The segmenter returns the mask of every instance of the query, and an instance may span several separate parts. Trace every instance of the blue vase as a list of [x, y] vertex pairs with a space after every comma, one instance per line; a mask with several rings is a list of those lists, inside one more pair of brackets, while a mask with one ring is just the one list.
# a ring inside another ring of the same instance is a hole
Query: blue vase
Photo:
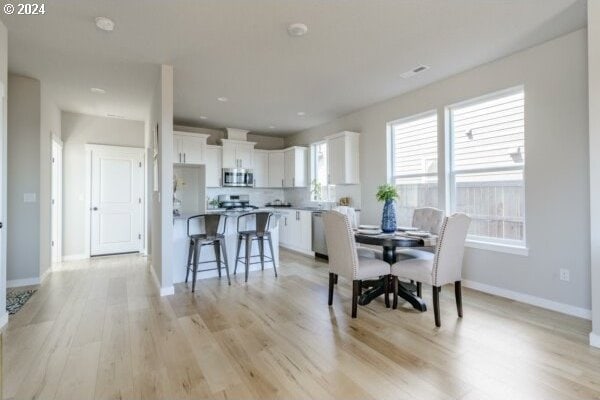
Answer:
[[386, 200], [384, 206], [383, 211], [381, 228], [384, 233], [391, 233], [395, 232], [397, 227], [396, 218], [396, 213], [394, 200]]

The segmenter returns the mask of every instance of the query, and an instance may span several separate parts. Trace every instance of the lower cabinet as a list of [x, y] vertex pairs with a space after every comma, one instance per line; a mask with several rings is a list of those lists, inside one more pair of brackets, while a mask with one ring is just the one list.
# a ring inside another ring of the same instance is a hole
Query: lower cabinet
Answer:
[[298, 210], [281, 210], [281, 218], [279, 222], [280, 245], [285, 248], [309, 255], [313, 255], [312, 250], [312, 214], [310, 211]]

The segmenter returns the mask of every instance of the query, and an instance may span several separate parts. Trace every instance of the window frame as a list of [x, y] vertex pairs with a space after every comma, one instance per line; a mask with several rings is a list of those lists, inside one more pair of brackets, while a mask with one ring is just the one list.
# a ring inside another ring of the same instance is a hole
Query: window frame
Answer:
[[312, 187], [312, 183], [316, 178], [316, 165], [317, 161], [316, 152], [316, 147], [324, 144], [326, 148], [327, 153], [326, 158], [327, 156], [326, 168], [329, 169], [329, 149], [327, 139], [323, 139], [309, 144], [310, 153], [310, 174], [309, 191], [310, 201], [316, 203], [323, 203], [332, 202], [331, 197], [331, 190], [332, 186], [329, 182], [329, 172], [326, 176], [326, 183], [321, 185], [325, 195], [325, 199], [318, 200], [313, 198]]
[[[432, 206], [439, 208], [443, 208], [443, 199], [440, 195], [440, 188], [444, 183], [444, 178], [440, 168], [440, 161], [443, 160], [441, 149], [444, 147], [440, 140], [440, 116], [436, 108], [422, 112], [403, 117], [387, 122], [386, 126], [387, 134], [387, 145], [389, 146], [387, 151], [388, 163], [388, 177], [387, 182], [397, 187], [396, 180], [401, 179], [422, 178], [435, 177], [437, 188], [437, 204]], [[395, 175], [395, 143], [394, 126], [398, 124], [408, 123], [430, 117], [435, 117], [436, 145], [436, 171], [427, 173], [418, 173], [402, 175]], [[433, 205], [422, 205], [424, 207]]]
[[[524, 128], [526, 123], [526, 110], [525, 89], [523, 85], [519, 85], [480, 96], [446, 106], [444, 114], [446, 131], [444, 137], [446, 144], [446, 161], [445, 170], [447, 204], [446, 209], [453, 213], [457, 212], [456, 207], [456, 175], [500, 172], [521, 171], [523, 186], [523, 239], [519, 240], [498, 238], [468, 234], [466, 242], [467, 246], [480, 249], [505, 252], [520, 255], [528, 255], [527, 236], [526, 178], [526, 160], [519, 166], [471, 169], [457, 173], [455, 169], [453, 120], [452, 119], [452, 109], [467, 106], [508, 96], [522, 92], [524, 100], [523, 108], [524, 112], [523, 120]], [[524, 132], [524, 151], [526, 155], [526, 136]]]

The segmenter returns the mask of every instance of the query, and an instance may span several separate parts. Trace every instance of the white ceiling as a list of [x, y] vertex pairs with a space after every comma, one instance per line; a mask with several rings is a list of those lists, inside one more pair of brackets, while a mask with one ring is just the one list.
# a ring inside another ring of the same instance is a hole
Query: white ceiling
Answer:
[[[46, 2], [46, 16], [0, 16], [9, 29], [9, 71], [39, 78], [54, 94], [60, 109], [98, 115], [114, 114], [144, 120], [158, 74], [158, 63], [174, 65], [174, 113], [177, 122], [209, 127], [235, 127], [270, 133], [290, 133], [326, 122], [339, 116], [580, 28], [586, 26], [586, 2], [582, 0], [169, 0], [55, 0]], [[292, 22], [303, 22], [309, 26], [309, 34], [300, 38], [288, 37], [286, 27]], [[100, 31], [94, 25], [95, 16], [109, 16], [117, 26], [112, 34]], [[430, 65], [431, 69], [411, 79], [402, 79], [399, 74], [420, 64]], [[105, 88], [108, 93], [104, 95], [90, 93], [90, 87]], [[225, 104], [215, 99], [221, 95], [230, 99]], [[298, 111], [307, 112], [305, 117], [296, 116]], [[0, 6], [10, 1], [0, 0]]]

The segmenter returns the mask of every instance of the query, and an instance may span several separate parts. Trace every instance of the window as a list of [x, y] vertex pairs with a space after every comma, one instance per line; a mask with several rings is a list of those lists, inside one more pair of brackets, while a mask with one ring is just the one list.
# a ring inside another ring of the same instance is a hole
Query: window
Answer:
[[328, 174], [327, 143], [326, 141], [311, 144], [311, 201], [331, 201], [331, 199], [335, 198], [334, 187], [328, 183]]
[[472, 219], [469, 232], [471, 239], [480, 241], [522, 246], [525, 244], [525, 234], [524, 163], [525, 159], [524, 132], [524, 91], [520, 89], [505, 92], [449, 108], [450, 164], [450, 195], [453, 211], [467, 213]]
[[438, 145], [438, 138], [437, 115], [435, 111], [426, 114], [397, 121], [389, 124], [392, 151], [391, 160], [392, 179], [397, 188], [399, 196], [397, 203], [397, 221], [400, 226], [410, 226], [412, 222], [412, 216], [415, 208], [430, 206], [438, 207], [438, 167], [437, 163]]

